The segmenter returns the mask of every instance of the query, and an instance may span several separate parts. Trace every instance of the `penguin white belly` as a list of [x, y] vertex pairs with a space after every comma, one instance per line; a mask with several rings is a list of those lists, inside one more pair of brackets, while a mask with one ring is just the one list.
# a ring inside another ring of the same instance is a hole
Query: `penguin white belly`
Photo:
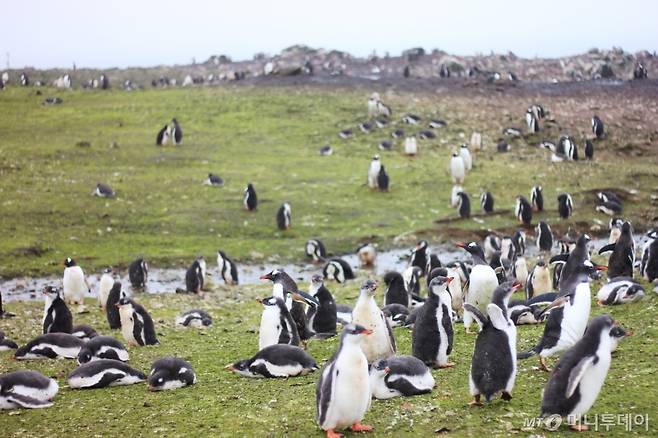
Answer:
[[104, 274], [101, 279], [99, 286], [98, 295], [98, 300], [99, 306], [105, 308], [109, 294], [114, 282], [111, 276]]
[[541, 269], [536, 271], [534, 276], [533, 287], [534, 295], [538, 295], [546, 293], [551, 292], [552, 288], [552, 281], [549, 269]]
[[443, 365], [447, 364], [448, 362], [447, 347], [448, 349], [448, 336], [442, 323], [443, 319], [443, 315], [442, 310], [443, 305], [441, 303], [436, 310], [436, 320], [438, 324], [438, 328], [439, 336], [440, 341], [436, 360], [438, 364]]
[[84, 278], [84, 274], [82, 270], [79, 266], [65, 267], [63, 281], [63, 294], [66, 301], [70, 303], [82, 303], [85, 294], [88, 290], [88, 288]]
[[280, 321], [280, 315], [278, 309], [271, 306], [266, 306], [262, 313], [259, 334], [259, 351], [268, 346], [278, 344], [279, 337], [281, 332]]
[[583, 376], [579, 385], [578, 390], [581, 397], [579, 401], [572, 411], [572, 415], [576, 416], [580, 416], [587, 413], [596, 400], [606, 378], [611, 362], [611, 356], [609, 350], [605, 351], [600, 344], [599, 348], [596, 353], [598, 357], [598, 362], [592, 365]]
[[466, 298], [466, 302], [473, 305], [486, 314], [486, 307], [491, 301], [493, 292], [498, 285], [498, 280], [494, 271], [489, 265], [475, 265], [471, 271], [469, 288]]
[[[117, 355], [119, 359], [120, 360], [124, 362], [125, 362], [129, 360], [129, 356], [128, 351], [109, 346], [103, 346], [99, 349], [98, 354], [104, 354], [109, 351], [114, 351]], [[96, 356], [92, 356], [91, 360], [100, 360]]]
[[368, 329], [373, 330], [372, 334], [364, 338], [361, 344], [361, 348], [366, 356], [369, 363], [381, 358], [385, 358], [390, 356], [395, 353], [392, 348], [384, 316], [376, 304], [373, 298], [369, 302], [365, 303], [358, 301], [354, 309], [352, 317], [352, 323], [361, 325]]
[[387, 386], [384, 379], [386, 375], [382, 375], [370, 374], [370, 384], [372, 396], [377, 399], [387, 399], [397, 397], [403, 395], [398, 390], [392, 389]]
[[303, 368], [300, 364], [288, 365], [276, 365], [269, 362], [263, 359], [256, 359], [252, 364], [252, 366], [264, 365], [270, 374], [277, 377], [281, 377], [296, 376], [302, 372]]
[[123, 308], [120, 308], [120, 312], [121, 328], [122, 334], [126, 342], [133, 345], [140, 345], [135, 338], [133, 331], [134, 324], [132, 320], [133, 316], [132, 310], [129, 312], [124, 310]]
[[48, 387], [44, 389], [21, 385], [14, 385], [12, 390], [12, 394], [13, 393], [33, 398], [40, 400], [49, 400], [53, 398], [57, 393], [59, 388], [57, 382], [51, 379], [50, 383]]
[[323, 427], [327, 429], [343, 429], [361, 421], [370, 405], [371, 397], [370, 383], [366, 359], [357, 345], [346, 348], [339, 356], [335, 364], [336, 371], [331, 400], [326, 419]]
[[[577, 286], [573, 305], [568, 302], [564, 305], [563, 316], [560, 328], [560, 336], [555, 346], [549, 349], [542, 351], [541, 356], [546, 357], [566, 350], [570, 348], [581, 339], [585, 331], [589, 317], [591, 304], [589, 287], [585, 282]], [[583, 285], [587, 288], [582, 289]]]
[[516, 326], [512, 322], [508, 320], [510, 324], [505, 332], [507, 336], [508, 340], [509, 351], [511, 352], [512, 368], [511, 374], [505, 387], [505, 392], [511, 393], [514, 386], [517, 370], [517, 331]]

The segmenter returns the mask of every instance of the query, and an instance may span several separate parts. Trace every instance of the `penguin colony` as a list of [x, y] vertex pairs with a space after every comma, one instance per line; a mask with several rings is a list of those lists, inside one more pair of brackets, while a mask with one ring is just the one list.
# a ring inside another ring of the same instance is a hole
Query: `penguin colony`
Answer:
[[[336, 304], [324, 281], [331, 280], [341, 283], [355, 278], [352, 267], [339, 257], [328, 258], [324, 244], [315, 238], [306, 242], [305, 253], [316, 263], [325, 263], [322, 275], [313, 275], [308, 294], [298, 289], [296, 282], [281, 269], [260, 277], [273, 283], [272, 296], [259, 300], [263, 307], [259, 336], [259, 351], [253, 356], [225, 367], [240, 376], [272, 378], [305, 375], [321, 368], [303, 348], [310, 339], [327, 339], [338, 334], [337, 323], [343, 326], [337, 349], [319, 372], [316, 389], [317, 424], [330, 437], [339, 436], [338, 430], [371, 431], [372, 427], [362, 424], [373, 398], [381, 399], [431, 393], [436, 383], [430, 369], [463, 366], [449, 361], [457, 322], [463, 322], [466, 332], [474, 320], [478, 326], [469, 374], [470, 405], [481, 405], [499, 394], [504, 401], [511, 401], [517, 370], [517, 360], [539, 354], [540, 368], [550, 372], [545, 358], [560, 354], [541, 398], [541, 416], [565, 416], [573, 428], [582, 429], [579, 418], [588, 412], [600, 392], [611, 363], [611, 353], [628, 333], [606, 314], [590, 319], [590, 279], [600, 270], [608, 270], [608, 281], [596, 294], [600, 305], [631, 303], [646, 296], [641, 284], [634, 280], [636, 250], [630, 222], [611, 220], [609, 228], [618, 230], [613, 242], [600, 249], [600, 254], [611, 253], [607, 267], [594, 265], [589, 259], [588, 236], [582, 235], [574, 246], [568, 243], [548, 264], [540, 258], [530, 271], [525, 256], [525, 233], [521, 228], [512, 236], [489, 235], [482, 241], [456, 244], [471, 255], [471, 263], [455, 261], [444, 266], [423, 240], [410, 253], [409, 268], [402, 273], [387, 273], [383, 309], [375, 299], [378, 283], [370, 279], [363, 283], [353, 309]], [[178, 388], [196, 383], [196, 375], [189, 361], [167, 356], [155, 361], [148, 375], [127, 365], [129, 354], [124, 345], [111, 336], [100, 336], [89, 326], [72, 326], [72, 314], [67, 305], [81, 305], [89, 290], [82, 270], [73, 259], [66, 258], [62, 290], [48, 286], [44, 291], [43, 334], [19, 348], [0, 332], [0, 349], [16, 349], [15, 359], [77, 359], [79, 366], [66, 378], [70, 388], [92, 388], [148, 382], [148, 389], [154, 391]], [[106, 310], [109, 328], [120, 329], [127, 344], [131, 346], [158, 345], [154, 321], [144, 307], [128, 296], [107, 268], [99, 284], [99, 306]], [[51, 407], [58, 390], [57, 382], [31, 370], [0, 375], [0, 409]], [[452, 198], [461, 218], [470, 218], [470, 200], [460, 187], [475, 164], [467, 144], [452, 152], [448, 170], [455, 184]], [[521, 225], [530, 226], [534, 212], [544, 212], [542, 186], [534, 186], [529, 200], [519, 194], [514, 211]], [[640, 272], [648, 282], [658, 277], [658, 235], [651, 231], [642, 250]], [[517, 353], [517, 325], [546, 322], [543, 336], [531, 350]], [[368, 101], [369, 116], [381, 117], [375, 123], [361, 122], [358, 129], [365, 134], [387, 125], [393, 111], [374, 94]], [[578, 160], [577, 147], [571, 138], [562, 135], [557, 144], [541, 142], [552, 154], [551, 161]], [[201, 293], [207, 272], [205, 260], [199, 256], [186, 273], [187, 292]], [[389, 191], [389, 179], [378, 155], [373, 156], [366, 184], [373, 189]], [[213, 318], [200, 308], [181, 313], [175, 324], [185, 327], [208, 327]], [[548, 257], [554, 249], [554, 236], [548, 223], [540, 220], [536, 229], [536, 246]], [[238, 284], [237, 266], [223, 251], [217, 251], [218, 269], [227, 285]], [[140, 257], [129, 266], [130, 281], [134, 289], [144, 288], [148, 280], [148, 264]], [[398, 355], [393, 326], [406, 326], [412, 330], [412, 355]], [[158, 133], [156, 144], [182, 144], [182, 130], [175, 118]], [[597, 210], [610, 215], [621, 212], [621, 200], [612, 192], [599, 192]], [[526, 111], [527, 133], [537, 134], [546, 111], [534, 104]], [[571, 195], [564, 193], [557, 196], [559, 217], [567, 220], [574, 210]], [[373, 245], [365, 243], [357, 250], [362, 266], [373, 266], [376, 255]], [[276, 214], [278, 228], [286, 231], [291, 225], [291, 207], [286, 201]], [[245, 191], [243, 203], [246, 210], [255, 211], [259, 202], [251, 182]], [[494, 212], [494, 194], [484, 190], [480, 198], [484, 213]], [[405, 155], [414, 156], [419, 153], [415, 134], [405, 137]], [[596, 139], [605, 137], [603, 122], [596, 116], [592, 117], [592, 131]], [[422, 117], [409, 113], [401, 120], [412, 127], [422, 124]], [[99, 183], [94, 195], [114, 198], [111, 188]], [[510, 127], [503, 130], [506, 137], [523, 136], [521, 129]], [[510, 301], [514, 293], [524, 287], [526, 300]], [[223, 185], [221, 178], [209, 173], [208, 185]], [[593, 158], [593, 142], [587, 138], [585, 157]], [[432, 119], [427, 127], [439, 130], [446, 122]], [[421, 276], [427, 278], [427, 297], [421, 297]], [[417, 138], [432, 139], [435, 133], [423, 130]], [[352, 129], [340, 131], [340, 138], [352, 138]], [[481, 148], [481, 137], [475, 135], [471, 144]], [[394, 139], [406, 136], [402, 130], [394, 130]]]

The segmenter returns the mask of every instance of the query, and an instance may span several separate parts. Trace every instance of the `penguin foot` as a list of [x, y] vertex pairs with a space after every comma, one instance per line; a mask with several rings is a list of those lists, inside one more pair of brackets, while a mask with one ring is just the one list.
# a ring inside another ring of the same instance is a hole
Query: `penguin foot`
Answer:
[[373, 427], [368, 425], [364, 425], [360, 423], [356, 423], [352, 425], [350, 429], [353, 431], [358, 432], [371, 432], [373, 429]]
[[503, 391], [501, 395], [501, 397], [504, 401], [508, 401], [512, 400], [512, 396], [509, 392]]
[[553, 370], [546, 365], [545, 358], [540, 357], [540, 369], [547, 372], [551, 372]]
[[570, 427], [572, 430], [580, 432], [589, 430], [589, 426], [585, 424], [573, 424], [575, 425], [570, 425]]
[[455, 366], [455, 363], [449, 362], [447, 363], [442, 365], [438, 365], [435, 367], [441, 369], [444, 368], [451, 368]]
[[333, 430], [334, 429], [330, 429], [326, 431], [326, 437], [329, 438], [342, 438], [344, 435], [340, 433]]
[[483, 406], [483, 404], [480, 400], [480, 395], [475, 395], [473, 400], [470, 403], [469, 401], [469, 406]]

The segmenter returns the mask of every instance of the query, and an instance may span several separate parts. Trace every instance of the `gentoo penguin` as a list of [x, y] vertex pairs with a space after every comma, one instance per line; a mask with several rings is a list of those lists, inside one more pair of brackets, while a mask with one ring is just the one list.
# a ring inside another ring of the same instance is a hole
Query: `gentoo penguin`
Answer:
[[431, 119], [428, 124], [428, 127], [432, 129], [438, 129], [446, 126], [447, 125], [446, 121], [439, 119]]
[[369, 166], [367, 179], [368, 185], [371, 189], [375, 189], [378, 187], [377, 184], [378, 175], [381, 168], [380, 156], [376, 154], [373, 156]]
[[633, 237], [633, 231], [630, 222], [625, 221], [622, 226], [620, 236], [616, 243], [607, 245], [603, 247], [599, 250], [599, 254], [603, 254], [604, 252], [613, 251], [608, 261], [608, 268], [607, 270], [608, 278], [611, 279], [618, 277], [633, 277], [635, 261], [635, 245]]
[[409, 308], [411, 302], [409, 293], [407, 291], [402, 275], [397, 272], [392, 271], [387, 273], [386, 273], [383, 280], [386, 286], [386, 290], [384, 302], [385, 306], [393, 304], [399, 304]]
[[559, 214], [562, 219], [567, 219], [572, 214], [573, 208], [573, 204], [572, 199], [570, 195], [566, 193], [563, 193], [557, 196], [558, 204], [558, 210]]
[[532, 308], [526, 305], [522, 302], [510, 302], [507, 311], [509, 315], [509, 318], [516, 326], [521, 325], [536, 324], [540, 322], [535, 315]]
[[536, 241], [537, 247], [540, 252], [550, 253], [552, 249], [553, 245], [553, 234], [549, 225], [544, 221], [540, 221], [536, 227]]
[[108, 295], [106, 302], [106, 315], [110, 329], [117, 329], [121, 328], [121, 322], [118, 308], [116, 306], [120, 299], [122, 295], [121, 286], [121, 282], [115, 281]]
[[598, 204], [595, 210], [611, 216], [619, 215], [623, 209], [622, 204], [614, 201], [603, 201]]
[[602, 120], [596, 115], [595, 114], [592, 118], [591, 123], [592, 127], [592, 131], [596, 138], [602, 138], [604, 135], [604, 124]]
[[176, 389], [195, 384], [197, 380], [195, 372], [190, 363], [182, 359], [175, 357], [164, 357], [153, 362], [148, 378], [149, 391], [169, 390]]
[[472, 169], [473, 161], [472, 156], [466, 144], [461, 144], [459, 151], [459, 154], [463, 160], [465, 171], [468, 172]]
[[609, 237], [608, 244], [616, 243], [619, 238], [621, 234], [621, 230], [624, 220], [620, 218], [611, 218], [609, 222], [609, 227], [610, 233]]
[[469, 382], [470, 392], [474, 398], [470, 405], [482, 405], [480, 398], [482, 394], [488, 403], [496, 393], [502, 392], [502, 399], [508, 401], [512, 398], [511, 393], [515, 382], [517, 366], [516, 339], [516, 327], [509, 317], [507, 310], [510, 297], [520, 285], [512, 282], [505, 282], [496, 288], [491, 301], [483, 312], [477, 307], [470, 304], [465, 304], [465, 314], [470, 313], [480, 326], [480, 331], [477, 337], [472, 358]]
[[494, 211], [494, 198], [491, 192], [487, 191], [481, 194], [480, 198], [480, 202], [482, 210], [486, 213], [493, 213]]
[[658, 230], [650, 230], [647, 234], [648, 239], [643, 248], [640, 266], [640, 274], [646, 281], [653, 282], [658, 276]]
[[297, 326], [283, 300], [277, 297], [269, 297], [260, 301], [264, 308], [261, 318], [259, 333], [259, 351], [270, 345], [279, 344], [286, 344], [298, 346], [300, 342]]
[[77, 356], [77, 362], [80, 364], [101, 359], [111, 359], [126, 362], [129, 360], [129, 354], [124, 345], [113, 337], [109, 336], [97, 336], [84, 344], [81, 348]]
[[421, 130], [418, 134], [419, 138], [422, 139], [434, 139], [436, 138], [436, 134], [433, 131], [429, 130]]
[[46, 286], [43, 291], [44, 299], [44, 314], [42, 322], [43, 334], [52, 333], [72, 333], [72, 316], [70, 311], [61, 296], [61, 289], [51, 286]]
[[70, 258], [66, 258], [64, 262], [63, 289], [63, 296], [65, 301], [70, 304], [83, 304], [85, 294], [90, 291], [86, 281], [84, 273], [81, 267], [77, 265], [75, 261]]
[[337, 322], [344, 326], [350, 323], [352, 318], [352, 313], [353, 309], [349, 306], [344, 304], [336, 304]]
[[645, 291], [644, 288], [630, 277], [616, 277], [610, 279], [608, 283], [604, 284], [597, 293], [597, 301], [599, 305], [609, 305], [629, 303], [643, 299], [645, 295]]
[[121, 328], [124, 339], [129, 345], [140, 346], [158, 344], [153, 321], [151, 317], [143, 306], [126, 297], [122, 297], [116, 305], [119, 309], [121, 323]]
[[26, 87], [29, 86], [30, 83], [29, 78], [25, 72], [22, 72], [20, 76], [20, 81], [21, 85]]
[[512, 137], [520, 137], [522, 136], [522, 132], [520, 128], [514, 127], [507, 127], [502, 130], [503, 134]]
[[113, 286], [115, 281], [113, 276], [114, 272], [113, 268], [109, 267], [103, 270], [99, 283], [99, 286], [97, 295], [99, 306], [105, 311], [109, 293]]
[[322, 263], [327, 256], [325, 246], [321, 240], [317, 239], [311, 239], [306, 242], [305, 248], [305, 252], [307, 257], [311, 258], [314, 263]]
[[378, 115], [377, 107], [377, 103], [380, 99], [379, 94], [377, 93], [373, 93], [369, 98], [367, 104], [368, 111], [368, 115], [371, 117]]
[[475, 150], [481, 150], [483, 149], [482, 142], [482, 138], [481, 133], [477, 132], [473, 132], [471, 136], [470, 143], [471, 148]]
[[[491, 301], [494, 291], [498, 285], [498, 279], [494, 270], [486, 262], [484, 258], [484, 253], [480, 245], [474, 242], [466, 243], [457, 243], [456, 246], [466, 250], [472, 256], [473, 262], [473, 267], [470, 273], [465, 302], [477, 308], [482, 312], [486, 312], [487, 306]], [[464, 325], [467, 332], [470, 332], [470, 326], [472, 322], [471, 314], [465, 312], [464, 317]]]
[[513, 263], [513, 267], [512, 274], [516, 281], [522, 284], [526, 284], [527, 278], [529, 274], [528, 269], [527, 262], [525, 257], [516, 255]]
[[329, 145], [324, 145], [326, 146], [322, 146], [319, 150], [319, 154], [322, 156], [329, 156], [333, 154], [333, 148]]
[[500, 141], [497, 145], [496, 148], [498, 152], [503, 152], [501, 153], [508, 152], [511, 150], [511, 146], [508, 143], [504, 141]]
[[22, 370], [7, 373], [0, 375], [0, 410], [14, 409], [19, 408], [45, 408], [53, 405], [52, 400], [60, 389], [56, 381], [36, 371], [28, 370]]
[[470, 208], [470, 200], [467, 193], [463, 192], [459, 192], [458, 197], [459, 195], [459, 200], [457, 208], [459, 213], [460, 218], [470, 218], [471, 211]]
[[420, 279], [422, 275], [423, 270], [416, 266], [410, 266], [402, 272], [402, 275], [405, 287], [410, 296], [411, 300], [410, 306], [414, 307], [419, 304], [418, 301], [422, 301], [419, 296], [420, 292]]
[[393, 144], [391, 141], [387, 140], [383, 140], [378, 144], [378, 148], [383, 151], [388, 151], [392, 150], [393, 146]]
[[244, 192], [243, 203], [245, 210], [250, 211], [254, 211], [257, 209], [258, 201], [256, 192], [252, 183], [248, 183], [247, 187]]
[[379, 191], [386, 192], [389, 190], [389, 186], [390, 180], [384, 166], [382, 165], [379, 172], [377, 179], [377, 186], [379, 190]]
[[212, 317], [205, 310], [199, 309], [193, 309], [184, 312], [176, 317], [175, 324], [185, 327], [205, 328], [212, 325]]
[[409, 156], [415, 156], [418, 152], [417, 142], [415, 136], [409, 136], [405, 138], [404, 146], [405, 154]]
[[646, 68], [642, 62], [637, 62], [633, 72], [633, 79], [646, 79], [648, 76], [648, 72]]
[[406, 320], [410, 313], [408, 308], [400, 304], [394, 303], [382, 307], [382, 311], [387, 320], [388, 324], [392, 327], [402, 326], [406, 324]]
[[380, 100], [377, 103], [377, 111], [380, 116], [387, 117], [391, 117], [392, 115], [392, 110], [390, 107]]
[[115, 386], [128, 385], [142, 382], [146, 380], [146, 375], [121, 361], [112, 359], [100, 359], [81, 364], [68, 375], [67, 382], [70, 388], [75, 389], [92, 389], [103, 388], [109, 386]]
[[495, 253], [501, 251], [501, 239], [494, 233], [486, 235], [483, 241], [483, 245], [484, 257], [485, 261], [491, 260]]
[[60, 333], [50, 333], [38, 336], [30, 341], [25, 345], [19, 348], [15, 353], [14, 358], [19, 360], [26, 359], [54, 359], [59, 358], [72, 359], [76, 358], [81, 348], [85, 342], [78, 338], [70, 334]]
[[317, 307], [310, 306], [307, 312], [308, 324], [318, 337], [324, 338], [336, 335], [337, 313], [336, 304], [330, 291], [324, 285], [323, 276], [316, 274], [311, 277], [311, 283], [309, 289], [309, 294], [315, 298], [318, 302]]
[[582, 338], [560, 358], [549, 378], [543, 392], [541, 411], [541, 417], [557, 415], [562, 417], [566, 417], [572, 428], [580, 431], [589, 429], [587, 425], [580, 422], [581, 416], [587, 413], [596, 400], [606, 378], [611, 362], [611, 352], [620, 340], [629, 334], [615, 323], [610, 316], [605, 314], [594, 317], [587, 326], [587, 330]]
[[414, 114], [406, 114], [402, 119], [403, 123], [414, 125], [418, 125], [422, 118]]
[[535, 116], [536, 118], [541, 119], [545, 118], [546, 114], [546, 113], [543, 107], [539, 104], [533, 104], [529, 109]]
[[385, 359], [381, 359], [373, 363], [370, 369], [370, 384], [372, 396], [377, 399], [387, 399], [402, 396], [411, 396], [423, 394], [431, 392], [435, 385], [435, 381], [428, 367], [420, 360], [415, 357], [403, 355], [404, 356], [395, 356]]
[[[565, 263], [561, 270], [559, 285], [559, 289], [562, 289], [563, 285], [569, 280], [569, 278], [585, 261], [590, 259], [588, 244], [591, 239], [589, 235], [583, 234], [578, 239], [575, 247], [568, 255]], [[556, 256], [551, 259], [551, 263], [558, 257]]]
[[535, 185], [531, 190], [530, 196], [531, 200], [531, 204], [534, 211], [543, 211], [544, 207], [543, 192], [543, 188], [539, 185]]
[[462, 184], [464, 180], [465, 176], [465, 165], [462, 157], [455, 150], [452, 154], [449, 166], [450, 172], [452, 179], [455, 184]]
[[352, 324], [360, 325], [372, 331], [372, 335], [362, 341], [361, 347], [369, 363], [381, 358], [385, 358], [395, 354], [396, 350], [396, 345], [392, 330], [388, 324], [385, 317], [375, 301], [374, 297], [377, 287], [377, 283], [372, 280], [368, 280], [361, 285], [360, 294], [352, 313]]
[[540, 369], [550, 371], [545, 362], [546, 358], [554, 354], [562, 352], [570, 348], [581, 339], [585, 331], [590, 312], [591, 302], [591, 295], [589, 281], [589, 276], [596, 270], [605, 270], [605, 267], [594, 266], [589, 260], [585, 260], [575, 269], [566, 282], [562, 285], [557, 299], [544, 310], [551, 310], [542, 336], [537, 345], [527, 352], [519, 353], [518, 358], [524, 359], [538, 353], [540, 357]]
[[434, 368], [445, 368], [455, 366], [447, 360], [453, 348], [452, 306], [452, 297], [447, 288], [453, 277], [436, 276], [431, 282], [429, 288], [428, 298], [417, 314], [412, 334], [412, 354], [425, 364]]
[[161, 130], [159, 130], [157, 135], [156, 138], [156, 145], [160, 146], [165, 145], [169, 142], [170, 136], [170, 130], [169, 125], [165, 125]]
[[1, 330], [0, 331], [0, 351], [7, 351], [13, 349], [18, 349], [18, 345], [13, 341], [10, 339], [6, 338], [6, 337], [5, 333]]
[[211, 173], [209, 173], [207, 178], [204, 182], [204, 186], [205, 185], [216, 187], [223, 187], [224, 185], [224, 180], [219, 176], [215, 174]]
[[282, 269], [275, 269], [270, 272], [261, 276], [260, 280], [269, 280], [273, 282], [273, 297], [281, 299], [284, 303], [290, 314], [295, 324], [300, 340], [305, 341], [315, 334], [309, 327], [304, 304], [313, 306], [317, 306], [318, 303], [316, 299], [308, 294], [299, 290], [295, 281]]
[[203, 290], [205, 278], [204, 277], [200, 259], [198, 257], [188, 268], [185, 276], [186, 288], [186, 292], [199, 293]]
[[360, 130], [364, 133], [368, 134], [368, 133], [372, 132], [373, 128], [374, 128], [372, 123], [367, 122], [363, 122], [358, 125], [358, 126]]
[[339, 137], [343, 139], [348, 139], [352, 137], [353, 137], [353, 133], [352, 129], [342, 129], [338, 134]]
[[406, 132], [402, 129], [398, 128], [391, 132], [391, 134], [392, 138], [396, 138], [395, 139], [404, 137], [405, 133]]
[[533, 113], [531, 109], [528, 109], [525, 116], [526, 121], [528, 128], [528, 132], [531, 133], [535, 133], [539, 132], [539, 123], [537, 118]]
[[524, 196], [518, 195], [516, 199], [515, 215], [516, 215], [518, 221], [526, 225], [530, 225], [532, 220], [532, 208], [530, 204]]
[[553, 286], [550, 270], [549, 268], [543, 260], [539, 260], [527, 276], [527, 279], [525, 284], [526, 300], [528, 300], [537, 295], [543, 294], [551, 291]]
[[376, 250], [374, 245], [370, 243], [366, 243], [359, 246], [356, 251], [360, 266], [370, 266], [370, 267], [374, 266], [377, 254]]
[[501, 261], [507, 270], [511, 266], [512, 262], [515, 258], [516, 254], [514, 245], [511, 236], [505, 236], [501, 239], [500, 248], [500, 255]]
[[251, 358], [238, 361], [225, 368], [241, 376], [253, 378], [284, 378], [298, 376], [303, 376], [315, 371], [319, 368], [315, 360], [305, 351], [299, 347], [285, 344], [274, 344], [262, 349]]
[[350, 265], [341, 258], [336, 257], [330, 259], [326, 264], [323, 269], [323, 275], [325, 279], [331, 279], [340, 283], [356, 278]]
[[375, 124], [376, 124], [378, 128], [383, 128], [387, 126], [388, 126], [389, 122], [386, 118], [382, 117], [375, 120]]
[[143, 257], [140, 257], [135, 260], [129, 265], [129, 279], [131, 284], [133, 288], [138, 289], [144, 289], [148, 280], [148, 265], [146, 261]]
[[348, 428], [356, 432], [367, 432], [372, 430], [371, 426], [360, 424], [370, 405], [372, 396], [371, 392], [367, 358], [362, 349], [362, 342], [374, 333], [369, 329], [357, 324], [348, 324], [343, 330], [338, 349], [324, 367], [316, 387], [316, 403], [317, 411], [316, 420], [320, 427], [326, 432], [327, 438], [336, 438], [342, 435], [334, 430]]
[[88, 341], [98, 336], [98, 334], [94, 328], [89, 325], [84, 324], [73, 325], [71, 333], [72, 335], [79, 338], [84, 341]]
[[591, 160], [593, 159], [594, 153], [594, 147], [593, 142], [589, 139], [585, 139], [585, 144], [584, 151], [586, 159]]
[[0, 319], [10, 318], [16, 316], [14, 313], [4, 310], [2, 302], [2, 294], [0, 291]]
[[108, 185], [99, 182], [96, 187], [92, 193], [93, 196], [108, 198], [112, 198], [115, 197], [115, 193], [113, 189]]
[[578, 159], [577, 148], [571, 137], [567, 135], [564, 135], [559, 138], [558, 143], [556, 147], [555, 153], [558, 157], [567, 159], [573, 161]]
[[417, 244], [415, 248], [411, 252], [411, 254], [409, 266], [415, 266], [419, 267], [424, 275], [426, 274], [425, 269], [426, 269], [427, 261], [430, 256], [431, 252], [429, 248], [427, 240], [420, 240]]
[[291, 208], [289, 202], [284, 202], [280, 207], [277, 212], [276, 218], [277, 222], [277, 225], [280, 230], [287, 230], [291, 225]]
[[170, 128], [171, 138], [173, 139], [173, 143], [174, 145], [178, 145], [182, 144], [183, 134], [183, 132], [176, 118], [173, 118], [171, 122]]
[[430, 279], [429, 276], [433, 269], [442, 267], [441, 261], [440, 260], [436, 254], [430, 254], [427, 260], [427, 262], [425, 270], [424, 270], [427, 275], [427, 285], [429, 285], [429, 281], [431, 281], [431, 277]]
[[463, 191], [464, 190], [462, 186], [460, 185], [454, 184], [451, 191], [450, 202], [450, 207], [454, 208], [458, 208], [457, 207], [459, 203], [459, 193]]
[[218, 249], [217, 254], [217, 260], [218, 268], [220, 272], [222, 278], [227, 285], [235, 285], [239, 284], [237, 265], [222, 251]]

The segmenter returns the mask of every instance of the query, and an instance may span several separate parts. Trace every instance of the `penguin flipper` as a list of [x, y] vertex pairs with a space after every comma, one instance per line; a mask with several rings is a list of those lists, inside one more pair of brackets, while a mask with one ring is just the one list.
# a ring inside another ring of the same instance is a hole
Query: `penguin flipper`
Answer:
[[316, 394], [317, 414], [316, 419], [320, 426], [324, 424], [330, 405], [332, 398], [333, 400], [334, 384], [335, 380], [338, 376], [338, 372], [335, 368], [335, 362], [330, 362], [323, 370], [319, 381], [316, 388]]
[[582, 359], [571, 371], [569, 375], [568, 382], [565, 395], [567, 399], [572, 396], [580, 382], [590, 366], [598, 362], [598, 357], [595, 355], [591, 356], [588, 356]]
[[13, 403], [21, 407], [26, 408], [42, 408], [49, 407], [53, 405], [53, 401], [47, 401], [41, 400], [18, 393], [11, 392], [6, 396], [8, 401]]
[[102, 388], [110, 385], [114, 382], [122, 378], [126, 377], [126, 373], [119, 373], [105, 372], [99, 380], [90, 386], [84, 387], [89, 389]]
[[495, 304], [489, 303], [487, 306], [487, 313], [492, 324], [496, 329], [503, 331], [508, 327], [508, 321], [503, 313], [501, 308]]
[[386, 326], [392, 354], [395, 354], [396, 350], [396, 343], [393, 331], [389, 323], [387, 318], [384, 316], [383, 312], [380, 312], [380, 316], [384, 322]]
[[617, 243], [614, 243], [603, 246], [601, 249], [600, 247], [598, 254], [600, 255], [606, 252], [610, 252], [614, 251], [616, 244]]
[[483, 329], [486, 324], [488, 320], [487, 316], [486, 316], [476, 307], [469, 303], [465, 303], [464, 306], [464, 310], [467, 311], [472, 314], [472, 315], [480, 327], [480, 330]]

